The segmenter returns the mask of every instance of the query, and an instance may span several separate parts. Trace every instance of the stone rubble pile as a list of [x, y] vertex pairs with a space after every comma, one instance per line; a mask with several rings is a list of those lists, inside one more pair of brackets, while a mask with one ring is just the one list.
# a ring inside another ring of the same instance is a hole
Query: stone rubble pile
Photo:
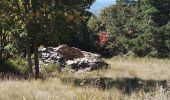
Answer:
[[98, 69], [104, 67], [108, 66], [107, 65], [101, 58], [100, 55], [84, 51], [81, 51], [80, 49], [72, 47], [65, 45], [61, 45], [57, 47], [53, 47], [43, 48], [39, 50], [39, 54], [40, 66], [42, 65], [46, 65], [54, 63], [57, 63], [61, 65], [62, 70], [66, 70], [66, 66], [71, 66], [71, 69], [74, 71], [88, 71]]

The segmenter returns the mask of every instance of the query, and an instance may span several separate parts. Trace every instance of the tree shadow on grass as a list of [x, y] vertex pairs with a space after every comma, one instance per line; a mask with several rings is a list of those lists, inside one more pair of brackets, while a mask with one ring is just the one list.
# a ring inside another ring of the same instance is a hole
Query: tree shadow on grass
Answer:
[[70, 83], [77, 87], [81, 87], [90, 86], [105, 90], [106, 90], [114, 88], [121, 90], [122, 92], [126, 94], [130, 94], [134, 92], [141, 91], [149, 92], [151, 91], [155, 91], [158, 87], [162, 86], [164, 89], [168, 89], [167, 82], [166, 80], [158, 80], [160, 81], [154, 80], [144, 80], [137, 78], [132, 78], [134, 79], [129, 78], [115, 79], [104, 77], [100, 77], [102, 78], [86, 78], [82, 79], [76, 78], [62, 78], [61, 80], [63, 83], [70, 84]]
[[10, 62], [4, 62], [4, 63], [0, 65], [0, 79], [3, 79], [1, 80], [6, 79], [22, 79], [24, 75], [21, 71], [16, 68], [16, 66], [15, 66]]

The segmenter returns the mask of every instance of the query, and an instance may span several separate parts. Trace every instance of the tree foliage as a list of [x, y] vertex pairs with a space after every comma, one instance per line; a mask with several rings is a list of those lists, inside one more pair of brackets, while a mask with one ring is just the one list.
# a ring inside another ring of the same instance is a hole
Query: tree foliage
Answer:
[[[129, 52], [133, 52], [135, 55], [143, 57], [144, 56], [149, 56], [165, 58], [163, 57], [169, 57], [169, 31], [168, 33], [169, 27], [169, 12], [170, 4], [169, 0], [117, 0], [117, 3], [114, 5], [112, 5], [103, 9], [98, 17], [99, 21], [106, 27], [105, 31], [107, 31], [111, 33], [110, 39], [109, 40], [105, 47], [106, 49], [110, 49], [111, 50], [113, 54], [125, 54]], [[91, 23], [95, 22], [93, 25], [97, 25], [98, 21], [97, 23], [94, 19]]]
[[[1, 56], [0, 62], [1, 60], [2, 64], [4, 60], [6, 60], [11, 57], [17, 56], [18, 56], [23, 53], [27, 57], [28, 61], [28, 67], [29, 73], [33, 73], [32, 64], [32, 60], [31, 56], [33, 52], [34, 56], [35, 72], [36, 76], [39, 76], [39, 72], [38, 51], [38, 46], [42, 45], [47, 46], [56, 46], [60, 44], [66, 43], [72, 45], [77, 45], [78, 43], [82, 43], [78, 46], [84, 45], [83, 44], [87, 43], [88, 39], [87, 20], [90, 18], [91, 14], [87, 9], [89, 9], [91, 5], [95, 0], [39, 0], [6, 0], [2, 1], [2, 0], [0, 2], [0, 28], [1, 36], [0, 40], [1, 46], [0, 50]], [[78, 41], [72, 41], [74, 36]], [[15, 56], [11, 56], [12, 52]], [[13, 53], [14, 49], [16, 53]], [[10, 57], [6, 57], [9, 55]]]
[[96, 0], [1, 0], [0, 3], [0, 66], [7, 60], [22, 56], [27, 58], [28, 65], [27, 66], [28, 73], [33, 74], [33, 63], [35, 68], [35, 73], [38, 78], [39, 74], [38, 46], [42, 45], [47, 47], [48, 46], [57, 46], [60, 44], [69, 44], [67, 45], [78, 47], [84, 50], [91, 50], [98, 53], [109, 56], [118, 55], [122, 55], [130, 53], [140, 57], [149, 56], [153, 57], [166, 58], [170, 57], [170, 0], [117, 0], [115, 4], [105, 8], [100, 11], [102, 12], [98, 15], [94, 15], [88, 10], [92, 4]]

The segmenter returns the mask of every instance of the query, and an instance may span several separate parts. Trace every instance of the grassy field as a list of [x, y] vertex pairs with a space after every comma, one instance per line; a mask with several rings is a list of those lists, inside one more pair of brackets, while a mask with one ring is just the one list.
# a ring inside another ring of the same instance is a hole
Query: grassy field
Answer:
[[109, 68], [107, 69], [96, 71], [85, 73], [72, 73], [68, 72], [62, 73], [54, 72], [50, 74], [54, 77], [43, 80], [32, 80], [34, 79], [26, 80], [0, 80], [0, 100], [170, 100], [170, 93], [168, 84], [170, 79], [170, 60], [163, 59], [139, 58], [131, 58], [127, 57], [121, 58], [117, 57], [109, 59], [103, 59], [109, 64]]

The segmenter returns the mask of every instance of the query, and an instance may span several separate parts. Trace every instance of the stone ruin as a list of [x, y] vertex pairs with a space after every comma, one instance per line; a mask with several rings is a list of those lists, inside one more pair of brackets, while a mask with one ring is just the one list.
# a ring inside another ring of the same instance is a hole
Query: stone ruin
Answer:
[[102, 68], [105, 67], [107, 67], [107, 64], [101, 59], [100, 55], [84, 51], [81, 51], [80, 49], [73, 47], [71, 47], [67, 45], [61, 45], [57, 47], [53, 47], [43, 48], [39, 50], [39, 54], [40, 66], [55, 63], [59, 64], [61, 66], [61, 70], [67, 70], [66, 66], [71, 66], [71, 70], [74, 71], [89, 71]]

